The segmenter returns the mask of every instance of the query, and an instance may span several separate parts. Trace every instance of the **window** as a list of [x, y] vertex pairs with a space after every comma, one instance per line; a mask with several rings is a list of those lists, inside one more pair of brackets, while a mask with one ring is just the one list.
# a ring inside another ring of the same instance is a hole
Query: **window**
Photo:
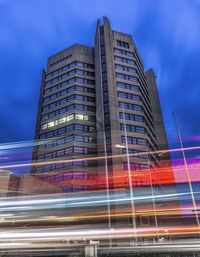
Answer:
[[45, 144], [45, 148], [47, 149], [53, 147], [54, 145], [54, 143], [53, 142], [49, 142]]
[[73, 186], [73, 191], [78, 191], [76, 192], [80, 191], [83, 191], [84, 187], [82, 186]]
[[118, 70], [120, 70], [132, 73], [137, 73], [137, 70], [134, 68], [129, 67], [121, 65], [115, 64], [115, 68]]
[[49, 110], [49, 105], [45, 105], [47, 106], [44, 106], [42, 111], [46, 111]]
[[84, 63], [78, 62], [76, 62], [76, 66], [83, 67], [84, 67]]
[[122, 52], [122, 50], [115, 48], [114, 51], [116, 53], [121, 54]]
[[84, 110], [84, 106], [79, 104], [75, 104], [75, 109], [80, 110]]
[[116, 77], [122, 79], [126, 78], [125, 77], [125, 75], [120, 73], [116, 73]]
[[72, 173], [64, 173], [64, 180], [71, 179], [72, 177]]
[[65, 143], [65, 139], [63, 137], [62, 139], [58, 139], [57, 141], [57, 145], [61, 145]]
[[[48, 74], [47, 73], [46, 79], [51, 78], [51, 77], [56, 75], [60, 73], [61, 72], [66, 71], [74, 67], [75, 65], [79, 67], [86, 67], [92, 69], [94, 69], [94, 65], [86, 63], [78, 62], [73, 62], [60, 68]], [[57, 80], [54, 80], [59, 78], [57, 77], [52, 80], [50, 80], [50, 83], [48, 84], [50, 84], [55, 81]], [[59, 63], [59, 62], [64, 60], [67, 58], [63, 58], [63, 59], [55, 63]], [[51, 65], [52, 67], [52, 64]]]
[[135, 85], [127, 84], [128, 83], [117, 82], [117, 87], [130, 90], [136, 91], [140, 91], [139, 87]]
[[83, 83], [84, 83], [84, 79], [80, 78], [76, 78], [76, 82]]
[[145, 133], [145, 128], [144, 127], [140, 127], [136, 126], [136, 132], [139, 133]]
[[129, 169], [130, 166], [131, 171], [132, 170], [141, 170], [141, 164], [135, 163], [129, 163], [129, 166], [128, 163], [126, 162], [124, 162], [124, 169], [127, 170]]
[[74, 115], [72, 115], [74, 114], [70, 115], [66, 117], [66, 121], [69, 121], [74, 119]]
[[67, 119], [64, 117], [58, 120], [59, 125], [60, 124], [64, 123]]
[[43, 130], [47, 128], [47, 124], [43, 124], [45, 125], [42, 125], [42, 130]]
[[59, 157], [64, 155], [64, 150], [59, 150], [58, 152], [57, 150], [56, 156]]
[[51, 177], [46, 177], [42, 179], [45, 183], [46, 182], [50, 183]]
[[141, 127], [133, 125], [125, 124], [125, 127], [124, 125], [124, 124], [120, 124], [120, 129], [123, 130], [124, 130], [124, 126], [126, 129], [127, 131], [139, 133], [145, 133], [145, 128], [143, 127]]
[[66, 126], [66, 131], [68, 131], [68, 132], [73, 130], [73, 124]]
[[75, 99], [80, 101], [84, 101], [84, 96], [80, 95], [75, 95]]
[[83, 131], [83, 125], [77, 124], [75, 124], [74, 127], [75, 130]]
[[76, 179], [83, 179], [84, 178], [84, 174], [82, 173], [73, 173], [73, 178]]
[[82, 136], [75, 135], [74, 138], [75, 141], [82, 142], [84, 141], [84, 137]]
[[66, 186], [64, 187], [63, 188], [63, 192], [72, 192], [72, 186]]
[[128, 144], [132, 144], [145, 145], [146, 144], [146, 140], [142, 138], [138, 138], [129, 136], [125, 137], [126, 136], [122, 136], [121, 139], [122, 143], [126, 143], [126, 139], [128, 143]]
[[144, 145], [145, 145], [145, 139], [138, 138], [137, 140], [137, 144]]
[[73, 164], [77, 166], [84, 166], [84, 161], [74, 161]]
[[63, 175], [61, 174], [57, 175], [54, 176], [54, 181], [57, 182], [64, 180], [63, 179]]
[[65, 128], [62, 128], [58, 129], [58, 134], [66, 133], [65, 132]]
[[55, 126], [54, 125], [54, 120], [53, 122], [49, 122], [48, 124], [48, 128]]
[[47, 133], [47, 137], [53, 137], [53, 132], [52, 131]]
[[66, 143], [74, 141], [73, 140], [73, 136], [70, 136], [66, 137]]
[[118, 97], [122, 98], [129, 99], [136, 101], [141, 101], [141, 97], [137, 95], [127, 93], [121, 92], [117, 92]]
[[135, 115], [135, 121], [144, 122], [144, 117], [143, 116]]
[[77, 74], [84, 75], [84, 71], [82, 70], [78, 70], [77, 68], [76, 72]]
[[134, 81], [134, 82], [138, 82], [138, 78], [136, 77], [131, 76], [120, 73], [116, 73], [116, 78], [127, 80]]
[[83, 153], [84, 152], [84, 148], [80, 147], [74, 147], [74, 153]]
[[129, 43], [123, 41], [117, 40], [117, 46], [124, 47], [125, 48], [129, 48]]
[[77, 70], [70, 70], [72, 71], [68, 72], [68, 76], [71, 76], [75, 74]]
[[133, 57], [134, 57], [134, 54], [131, 52], [125, 50], [117, 49], [119, 48], [114, 48], [114, 53], [115, 53], [128, 56]]
[[115, 65], [115, 68], [119, 70], [123, 70], [123, 66], [121, 65]]
[[142, 106], [132, 104], [123, 102], [119, 102], [118, 104], [120, 108], [133, 110], [138, 111], [142, 111], [142, 109], [143, 111]]

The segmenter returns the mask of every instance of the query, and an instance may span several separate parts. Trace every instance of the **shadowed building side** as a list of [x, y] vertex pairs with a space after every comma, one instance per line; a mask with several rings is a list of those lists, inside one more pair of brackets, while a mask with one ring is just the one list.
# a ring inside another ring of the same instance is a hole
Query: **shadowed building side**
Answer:
[[[165, 128], [162, 113], [159, 97], [158, 91], [156, 83], [154, 71], [151, 69], [147, 71], [146, 72], [146, 78], [148, 87], [149, 95], [152, 111], [155, 129], [156, 139], [158, 150], [167, 150], [169, 149]], [[160, 154], [160, 160], [164, 161], [164, 163], [170, 165], [170, 153]]]

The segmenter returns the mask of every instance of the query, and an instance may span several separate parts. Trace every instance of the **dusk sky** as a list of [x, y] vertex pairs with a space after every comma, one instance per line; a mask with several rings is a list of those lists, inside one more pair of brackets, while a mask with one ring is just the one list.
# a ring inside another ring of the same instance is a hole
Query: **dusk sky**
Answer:
[[75, 43], [93, 45], [94, 36], [97, 19], [107, 15], [114, 30], [130, 34], [133, 36], [144, 62], [145, 69], [153, 68], [157, 77], [157, 81], [164, 118], [168, 136], [176, 135], [172, 112], [175, 111], [183, 135], [193, 136], [200, 140], [200, 45], [200, 0], [123, 0], [56, 0], [0, 0], [0, 56], [1, 64], [0, 75], [1, 79], [0, 102], [0, 116], [1, 120], [0, 133], [0, 143], [28, 140], [33, 139], [34, 135], [40, 86], [41, 71], [46, 65], [47, 57]]

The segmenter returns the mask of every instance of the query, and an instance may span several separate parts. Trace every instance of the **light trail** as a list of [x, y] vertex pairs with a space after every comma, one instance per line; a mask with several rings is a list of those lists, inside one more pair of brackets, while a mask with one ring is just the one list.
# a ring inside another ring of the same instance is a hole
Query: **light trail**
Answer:
[[[62, 163], [66, 163], [80, 161], [100, 160], [103, 159], [122, 158], [123, 158], [127, 156], [134, 156], [150, 154], [157, 154], [173, 152], [178, 152], [183, 150], [182, 148], [177, 148], [175, 149], [165, 150], [151, 151], [141, 152], [143, 153], [125, 154], [116, 155], [106, 156], [100, 156], [84, 158], [75, 159], [65, 160], [64, 159], [62, 160], [46, 161], [40, 162], [27, 163], [10, 165], [6, 165], [0, 166], [0, 169], [6, 169], [24, 167], [29, 167], [46, 165], [51, 164]], [[187, 151], [196, 150], [200, 149], [200, 146], [196, 146], [198, 147], [188, 147], [184, 148], [184, 151]]]
[[[57, 223], [55, 222], [74, 221], [84, 220], [97, 219], [106, 219], [108, 218], [108, 214], [97, 214], [93, 215], [89, 214], [91, 215], [85, 215], [60, 217], [53, 216], [37, 218], [21, 219], [17, 219], [20, 217], [16, 216], [11, 218], [10, 219], [5, 216], [3, 220], [0, 220], [0, 224], [14, 223], [13, 222], [13, 218], [15, 218], [14, 222], [15, 224], [19, 223], [40, 222], [50, 222]], [[185, 214], [194, 215], [193, 211], [195, 210], [191, 207], [186, 207], [188, 208], [168, 208], [156, 209], [156, 213], [155, 215], [154, 209], [144, 210], [146, 209], [140, 210], [135, 210], [134, 214], [136, 215], [134, 216], [152, 216], [157, 215], [155, 216], [176, 215], [181, 215]], [[114, 213], [116, 214], [111, 213], [109, 217], [116, 217], [120, 218], [125, 217], [130, 217], [132, 214], [132, 212], [128, 212], [126, 213]]]
[[164, 235], [164, 236], [175, 235], [184, 235], [195, 234], [200, 232], [200, 226], [183, 226], [169, 227], [161, 227], [157, 228], [153, 227], [143, 228], [124, 228], [120, 229], [115, 228], [109, 229], [89, 229], [83, 230], [79, 229], [78, 231], [66, 231], [66, 229], [45, 229], [43, 232], [41, 228], [39, 231], [31, 229], [24, 231], [24, 229], [18, 230], [12, 230], [8, 232], [0, 232], [0, 242], [4, 242], [8, 240], [15, 240], [15, 242], [22, 240], [26, 242], [31, 240], [36, 241], [52, 239], [57, 240], [80, 240], [84, 241], [85, 239], [90, 240], [99, 239], [108, 240], [112, 235], [112, 238], [128, 238], [138, 236], [142, 237], [157, 236], [157, 232], [159, 236]]
[[[37, 199], [33, 200], [7, 201], [0, 201], [0, 207], [10, 207], [10, 209], [16, 208], [14, 207], [16, 206], [20, 206], [27, 207], [30, 205], [38, 205], [45, 204], [64, 203], [66, 204], [62, 206], [77, 206], [90, 205], [110, 202], [111, 203], [128, 202], [132, 199], [129, 197], [123, 197], [122, 198], [120, 194], [116, 195], [111, 195], [109, 201], [106, 196], [106, 195], [101, 196], [83, 197], [68, 198], [48, 199]], [[190, 193], [185, 192], [187, 193], [166, 194], [154, 195], [153, 198], [156, 199], [161, 199], [165, 198], [169, 199], [171, 197], [177, 197], [190, 195]], [[145, 195], [143, 196], [134, 197], [134, 200], [147, 200], [152, 199], [152, 198], [151, 194], [150, 196]], [[0, 211], [5, 210], [7, 209], [5, 208], [1, 208]], [[78, 200], [81, 200], [78, 202], [74, 202]], [[200, 193], [200, 191], [194, 193]], [[95, 200], [99, 198], [101, 199], [99, 200]], [[52, 205], [48, 207], [52, 208]], [[126, 191], [122, 193], [127, 193]], [[113, 197], [117, 199], [112, 199]], [[70, 203], [65, 203], [68, 202]]]

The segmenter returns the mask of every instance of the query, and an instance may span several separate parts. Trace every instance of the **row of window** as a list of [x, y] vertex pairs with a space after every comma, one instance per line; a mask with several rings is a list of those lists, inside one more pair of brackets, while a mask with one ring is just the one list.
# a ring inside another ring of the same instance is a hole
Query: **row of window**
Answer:
[[79, 110], [95, 112], [96, 108], [93, 106], [84, 105], [80, 104], [72, 104], [70, 105], [57, 110], [44, 115], [43, 114], [41, 119], [44, 120], [51, 118], [52, 118], [61, 114], [71, 111], [75, 110]]
[[[137, 157], [146, 159], [147, 158], [147, 154], [142, 151], [137, 150], [133, 149], [124, 149], [126, 148], [122, 149], [123, 154], [135, 155], [133, 156]], [[140, 154], [141, 153], [143, 154]]]
[[53, 71], [46, 75], [46, 78], [51, 78], [51, 77], [56, 75], [60, 73], [70, 69], [76, 66], [80, 67], [91, 68], [89, 69], [94, 69], [94, 65], [86, 63], [81, 63], [83, 62], [74, 61], [76, 62], [73, 62], [58, 69]]
[[119, 40], [117, 40], [117, 46], [119, 46], [125, 48], [129, 48], [129, 43]]
[[115, 56], [114, 55], [114, 60], [118, 62], [123, 62], [124, 63], [136, 65], [136, 62], [133, 60], [128, 59], [123, 57]]
[[76, 91], [90, 93], [95, 94], [95, 89], [93, 88], [84, 87], [75, 85], [71, 87], [63, 90], [50, 96], [44, 98], [44, 102], [47, 102], [55, 99], [66, 94], [70, 94], [72, 92]]
[[121, 92], [117, 92], [117, 95], [118, 97], [128, 99], [136, 101], [141, 101], [141, 97], [138, 95], [127, 93]]
[[95, 75], [95, 73], [93, 72], [82, 70], [76, 69], [74, 69], [70, 71], [66, 73], [65, 73], [62, 75], [56, 77], [52, 79], [47, 82], [46, 81], [46, 86], [48, 86], [56, 82], [65, 78], [67, 78], [71, 76], [76, 74], [88, 76], [94, 77]]
[[115, 64], [115, 68], [118, 70], [120, 70], [132, 73], [137, 73], [137, 70], [135, 68], [129, 67], [123, 65]]
[[138, 86], [125, 83], [119, 82], [117, 82], [117, 87], [124, 89], [126, 89], [134, 91], [140, 91], [140, 88]]
[[133, 76], [128, 75], [120, 73], [116, 73], [116, 78], [127, 80], [137, 82], [139, 82], [138, 78]]
[[70, 162], [60, 162], [53, 164], [51, 164], [40, 166], [37, 167], [36, 170], [37, 173], [46, 172], [52, 170], [67, 168], [74, 166], [84, 167], [88, 167], [88, 161], [72, 161], [74, 162], [68, 161]]
[[124, 170], [128, 170], [130, 166], [130, 169], [131, 171], [136, 170], [148, 170], [148, 165], [147, 164], [133, 163], [129, 163], [129, 164], [126, 162], [124, 162]]
[[130, 132], [143, 133], [143, 135], [146, 131], [147, 130], [143, 127], [137, 126], [127, 124], [126, 123], [124, 127], [124, 124], [120, 124], [120, 128], [121, 130], [125, 130], [126, 128], [126, 131]]
[[61, 59], [57, 61], [50, 64], [51, 67], [54, 66], [54, 65], [59, 63], [65, 60], [67, 60], [67, 59], [72, 57], [71, 53], [69, 56], [64, 57]]
[[47, 160], [54, 158], [62, 157], [67, 155], [70, 154], [74, 153], [81, 154], [91, 154], [96, 153], [96, 149], [84, 147], [74, 146], [70, 147], [69, 147], [59, 150], [55, 151], [42, 155], [38, 156], [38, 161]]
[[95, 85], [95, 81], [94, 80], [86, 79], [78, 77], [74, 77], [70, 79], [56, 85], [45, 90], [45, 94], [48, 93], [53, 92], [62, 88], [70, 84], [77, 82], [83, 84]]
[[56, 101], [50, 104], [45, 105], [42, 109], [42, 111], [46, 111], [54, 108], [58, 106], [75, 100], [82, 101], [91, 102], [95, 102], [95, 99], [96, 98], [87, 96], [79, 95], [74, 94], [74, 95], [69, 96], [62, 99], [58, 101]]
[[126, 136], [122, 136], [121, 139], [122, 143], [126, 143], [126, 140], [128, 144], [133, 144], [142, 145], [146, 145], [146, 139], [133, 137], [129, 136], [125, 137]]
[[40, 150], [44, 149], [48, 149], [54, 147], [62, 145], [66, 143], [73, 142], [79, 142], [92, 143], [96, 143], [96, 138], [87, 136], [77, 135], [69, 135], [69, 136], [62, 138], [58, 138], [60, 139], [53, 140], [45, 144], [43, 144], [38, 147]]
[[143, 116], [139, 115], [132, 114], [126, 113], [123, 114], [121, 111], [119, 114], [119, 118], [122, 119], [133, 121], [141, 122], [145, 122], [145, 120]]
[[[119, 112], [119, 118], [123, 120], [123, 119], [131, 121], [144, 122], [149, 129], [149, 130], [151, 129], [150, 127], [143, 116], [139, 115], [136, 115], [127, 113]], [[137, 130], [139, 133], [146, 133], [151, 140], [151, 141], [155, 148], [156, 148], [156, 146], [154, 142], [155, 142], [151, 135], [150, 134], [145, 128], [141, 129], [138, 128]], [[126, 126], [127, 131], [128, 131], [137, 132], [133, 130], [135, 129], [133, 128], [129, 127], [133, 125], [126, 125], [127, 127]], [[127, 106], [126, 103], [122, 103], [120, 107], [126, 109]], [[147, 140], [147, 144], [153, 151], [153, 149]], [[128, 104], [128, 107], [130, 107], [130, 104]], [[134, 110], [136, 110], [135, 108]], [[121, 128], [122, 130], [122, 127]], [[139, 131], [140, 129], [140, 132]]]
[[126, 109], [138, 111], [143, 111], [143, 110], [142, 106], [128, 103], [122, 102], [118, 102], [118, 106], [121, 108]]
[[63, 190], [63, 192], [78, 192], [82, 191], [87, 190], [87, 187], [81, 185], [77, 186], [78, 185], [74, 186], [66, 186], [62, 188]]
[[42, 180], [49, 183], [58, 182], [65, 180], [72, 179], [86, 179], [87, 177], [87, 173], [77, 172], [73, 172], [75, 173], [68, 172], [70, 173], [59, 174], [55, 175], [42, 178]]
[[[131, 121], [143, 122], [147, 124], [146, 125], [149, 129], [150, 131], [150, 127], [143, 116], [139, 115], [137, 115], [126, 113], [123, 114], [121, 111], [119, 114], [119, 118], [123, 120], [123, 119]], [[152, 138], [152, 137], [149, 132], [145, 129], [145, 131], [144, 133], [146, 133], [153, 143], [155, 141]], [[129, 129], [131, 128], [127, 128], [127, 131], [131, 131]]]
[[58, 135], [64, 134], [68, 132], [74, 131], [75, 130], [83, 132], [88, 132], [95, 133], [96, 131], [96, 127], [92, 126], [85, 125], [79, 124], [71, 124], [69, 125], [68, 125], [64, 127], [51, 131], [45, 133], [41, 135], [40, 134], [40, 139], [49, 138], [51, 138]]
[[114, 48], [114, 53], [115, 53], [128, 56], [133, 57], [134, 57], [134, 53], [129, 51], [123, 50], [116, 48]]
[[56, 120], [54, 120], [45, 124], [44, 124], [41, 126], [42, 130], [56, 126], [61, 124], [66, 123], [72, 120], [79, 120], [90, 121], [95, 122], [96, 121], [96, 117], [94, 116], [90, 116], [79, 114], [73, 114], [66, 116]]

